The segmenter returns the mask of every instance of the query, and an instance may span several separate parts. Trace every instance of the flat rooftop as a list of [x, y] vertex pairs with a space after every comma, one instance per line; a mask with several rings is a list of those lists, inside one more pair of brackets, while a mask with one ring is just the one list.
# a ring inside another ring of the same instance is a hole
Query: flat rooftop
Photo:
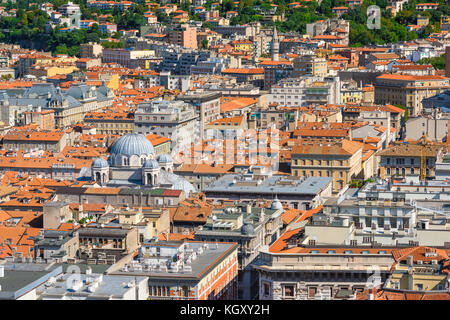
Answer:
[[[171, 269], [168, 265], [172, 259], [172, 255], [146, 253], [145, 251], [141, 251], [140, 257], [139, 261], [135, 260], [125, 266], [126, 267], [110, 274], [119, 275], [126, 275], [147, 276], [152, 280], [156, 279], [181, 278], [188, 280], [199, 280], [230, 254], [233, 250], [237, 250], [237, 244], [221, 242], [215, 243], [207, 243], [207, 246], [204, 246], [205, 242], [187, 241], [188, 248], [182, 249], [184, 255], [184, 259], [180, 260], [181, 265], [190, 266], [188, 269], [180, 267], [177, 269]], [[145, 245], [142, 247], [158, 247], [165, 248], [169, 247], [174, 248], [180, 247], [181, 243], [166, 242], [162, 241]], [[187, 262], [187, 260], [192, 253], [196, 253], [196, 258]], [[161, 262], [168, 268], [160, 268]], [[201, 253], [198, 252], [201, 248]], [[155, 264], [155, 261], [160, 262]]]
[[207, 186], [205, 193], [245, 193], [268, 194], [272, 195], [276, 194], [280, 195], [287, 194], [285, 195], [302, 194], [315, 195], [319, 193], [331, 183], [331, 178], [327, 177], [309, 177], [305, 179], [287, 179], [281, 176], [271, 176], [259, 181], [251, 177], [248, 178], [243, 175], [237, 174], [230, 174], [224, 176]]
[[111, 275], [93, 274], [95, 273], [87, 275], [85, 274], [78, 274], [80, 275], [78, 286], [71, 288], [67, 288], [67, 280], [73, 275], [69, 274], [61, 274], [53, 281], [43, 284], [37, 288], [37, 294], [46, 298], [62, 298], [69, 295], [71, 299], [77, 299], [82, 300], [95, 297], [97, 298], [108, 298], [112, 296], [121, 297], [130, 290], [134, 290], [130, 284], [133, 280], [137, 283], [147, 280], [147, 277], [124, 276], [120, 275]]

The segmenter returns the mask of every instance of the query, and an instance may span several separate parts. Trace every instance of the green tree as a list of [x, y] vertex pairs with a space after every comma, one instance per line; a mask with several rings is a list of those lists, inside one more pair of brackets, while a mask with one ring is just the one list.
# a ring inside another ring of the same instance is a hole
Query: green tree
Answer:
[[235, 5], [233, 0], [223, 0], [222, 5], [223, 12], [226, 12], [231, 11], [235, 9]]
[[215, 26], [211, 23], [207, 21], [202, 23], [202, 27], [206, 29], [213, 29], [214, 27]]
[[67, 55], [69, 51], [66, 45], [64, 44], [62, 45], [60, 45], [56, 47], [55, 54], [65, 54]]
[[191, 1], [187, 0], [184, 0], [181, 5], [181, 10], [188, 12], [190, 11]]
[[420, 59], [419, 61], [416, 62], [419, 64], [429, 64], [433, 65], [434, 68], [438, 70], [444, 70], [446, 65], [445, 56], [445, 54], [439, 57], [427, 58]]
[[403, 123], [406, 123], [408, 121], [409, 117], [409, 113], [408, 109], [404, 106], [399, 104], [394, 104], [394, 106], [402, 109], [405, 110], [405, 113], [403, 117]]

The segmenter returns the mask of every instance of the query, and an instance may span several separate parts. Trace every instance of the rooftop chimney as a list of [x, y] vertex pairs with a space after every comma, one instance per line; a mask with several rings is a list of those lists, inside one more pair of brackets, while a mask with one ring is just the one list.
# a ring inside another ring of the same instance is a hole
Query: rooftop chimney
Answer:
[[412, 267], [413, 265], [413, 256], [407, 256], [407, 263], [409, 267]]
[[411, 266], [408, 271], [407, 280], [408, 278], [408, 290], [412, 290], [414, 289], [413, 286], [414, 285], [413, 282], [413, 270]]

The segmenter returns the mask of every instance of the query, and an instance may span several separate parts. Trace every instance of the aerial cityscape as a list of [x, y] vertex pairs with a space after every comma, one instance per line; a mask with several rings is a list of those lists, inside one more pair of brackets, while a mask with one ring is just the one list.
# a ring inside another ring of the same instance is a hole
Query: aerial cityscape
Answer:
[[[426, 3], [415, 0], [163, 0], [5, 0], [0, 3], [0, 300], [112, 300], [183, 301], [187, 304], [177, 311], [179, 315], [250, 314], [269, 313], [270, 301], [281, 300], [369, 300], [450, 300], [450, 1]], [[197, 300], [254, 301], [254, 305], [200, 309], [188, 304]]]

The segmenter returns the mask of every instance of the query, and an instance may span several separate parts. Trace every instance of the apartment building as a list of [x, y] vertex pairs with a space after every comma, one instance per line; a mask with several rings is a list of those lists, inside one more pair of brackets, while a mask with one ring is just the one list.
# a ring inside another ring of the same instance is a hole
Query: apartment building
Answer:
[[32, 123], [36, 124], [41, 130], [53, 130], [55, 127], [55, 125], [54, 110], [46, 110], [42, 111], [40, 107], [36, 107], [35, 110], [28, 112], [24, 112], [24, 125], [28, 125]]
[[267, 95], [267, 100], [268, 104], [276, 103], [281, 106], [291, 107], [294, 106], [308, 106], [312, 104], [317, 105], [340, 104], [341, 100], [340, 86], [340, 81], [338, 77], [329, 77], [325, 78], [319, 77], [303, 77], [301, 78], [286, 78], [278, 82], [278, 84], [271, 87]]
[[448, 116], [442, 115], [436, 113], [434, 114], [420, 117], [410, 118], [405, 125], [406, 129], [405, 136], [406, 139], [415, 140], [415, 141], [420, 139], [424, 136], [430, 141], [437, 141], [441, 142], [447, 138], [448, 134], [448, 126], [450, 119]]
[[78, 4], [75, 4], [70, 1], [68, 3], [61, 5], [58, 9], [59, 12], [65, 16], [68, 16], [81, 13], [80, 8]]
[[380, 179], [374, 182], [369, 182], [359, 190], [350, 188], [338, 199], [329, 199], [324, 203], [323, 212], [332, 217], [346, 218], [355, 223], [356, 232], [354, 240], [360, 243], [380, 245], [404, 246], [408, 245], [412, 246], [417, 245], [436, 246], [442, 248], [448, 246], [448, 224], [443, 217], [448, 211], [448, 205], [449, 199], [447, 193], [450, 187], [442, 180], [435, 180], [421, 181], [417, 175], [410, 175], [405, 177], [397, 177], [384, 180]]
[[61, 152], [65, 147], [68, 141], [67, 134], [63, 131], [58, 131], [56, 130], [52, 131], [10, 130], [7, 134], [3, 136], [3, 144], [6, 149], [11, 150], [15, 150], [26, 151], [41, 150], [55, 152]]
[[180, 75], [191, 75], [191, 67], [201, 62], [207, 61], [211, 56], [211, 52], [206, 50], [197, 50], [190, 48], [173, 48], [161, 47], [165, 49], [158, 54], [163, 58], [162, 62], [158, 65], [157, 70], [161, 72], [164, 71], [169, 71], [173, 74]]
[[196, 111], [196, 113], [200, 115], [200, 136], [203, 140], [206, 125], [220, 118], [220, 100], [221, 94], [213, 92], [199, 92], [191, 91], [179, 96], [176, 98], [187, 103], [188, 103], [194, 107]]
[[103, 224], [91, 223], [86, 226], [78, 229], [79, 243], [80, 241], [79, 257], [84, 260], [89, 264], [105, 263], [113, 264], [125, 256], [134, 253], [139, 247], [139, 235], [137, 227], [124, 226], [115, 224]]
[[89, 42], [90, 43], [80, 44], [80, 57], [83, 58], [96, 58], [100, 56], [102, 54], [103, 48], [100, 44]]
[[243, 51], [250, 54], [253, 53], [254, 49], [254, 44], [252, 41], [245, 39], [238, 39], [231, 41], [231, 45], [232, 45], [235, 51]]
[[142, 75], [138, 78], [134, 78], [134, 88], [137, 89], [144, 88], [148, 88], [156, 86], [161, 86], [169, 90], [178, 90], [181, 92], [186, 92], [190, 87], [190, 75], [178, 75], [174, 74], [170, 71], [164, 71], [158, 72], [150, 71], [147, 73]]
[[157, 134], [171, 139], [173, 144], [172, 146], [173, 150], [182, 150], [188, 146], [193, 142], [195, 143], [199, 138], [199, 116], [193, 107], [183, 101], [177, 101], [157, 100], [150, 102], [144, 102], [139, 104], [135, 113], [135, 132], [147, 135], [151, 133]]
[[282, 205], [278, 200], [274, 200], [270, 208], [261, 208], [252, 206], [251, 203], [244, 203], [224, 209], [214, 209], [207, 218], [206, 223], [195, 232], [195, 239], [201, 241], [235, 242], [239, 244], [238, 253], [238, 299], [252, 300], [258, 297], [258, 278], [256, 272], [252, 269], [250, 265], [257, 257], [259, 253], [259, 249], [264, 246], [272, 243], [278, 238], [282, 224], [281, 214], [284, 212]]
[[156, 158], [157, 157], [163, 154], [170, 154], [171, 152], [171, 143], [172, 145], [171, 139], [155, 134], [150, 134], [145, 137], [150, 141], [154, 148], [155, 154]]
[[450, 300], [448, 277], [448, 254], [446, 250], [422, 246], [405, 249], [393, 250], [392, 254], [395, 260], [388, 278], [380, 287], [372, 291], [368, 290], [357, 295], [356, 300]]
[[363, 104], [359, 105], [346, 105], [342, 110], [343, 122], [364, 121], [368, 121], [373, 124], [377, 124], [387, 128], [388, 124], [389, 125], [397, 130], [401, 129], [401, 124], [402, 118], [405, 114], [405, 110], [391, 105], [384, 105]]
[[392, 65], [392, 71], [395, 73], [406, 74], [408, 75], [419, 76], [434, 75], [435, 71], [434, 67], [431, 65], [423, 65], [414, 64], [410, 65]]
[[63, 93], [60, 88], [48, 83], [36, 83], [20, 94], [15, 90], [7, 90], [0, 98], [0, 103], [3, 107], [1, 112], [2, 120], [8, 123], [13, 124], [22, 118], [22, 113], [32, 111], [37, 107], [41, 107], [41, 111], [50, 110], [54, 110], [55, 127], [60, 128], [83, 121], [84, 117], [87, 112], [99, 110], [112, 105], [113, 97], [112, 91], [104, 85], [97, 88], [81, 83], [74, 84]]
[[79, 242], [78, 233], [74, 230], [65, 231], [59, 230], [47, 230], [43, 229], [35, 239], [33, 251], [35, 252], [35, 259], [40, 258], [45, 261], [55, 259], [53, 260], [66, 261], [75, 257], [79, 247]]
[[416, 5], [416, 10], [419, 11], [435, 10], [439, 7], [439, 3], [420, 3]]
[[89, 166], [92, 161], [72, 158], [40, 156], [30, 157], [25, 157], [16, 153], [13, 153], [8, 156], [0, 160], [0, 172], [5, 173], [9, 171], [15, 171], [21, 173], [26, 173], [30, 176], [34, 177], [39, 176], [62, 180], [72, 180], [78, 178], [82, 169]]
[[92, 7], [97, 8], [103, 10], [112, 10], [116, 9], [122, 11], [124, 11], [131, 7], [132, 4], [133, 6], [133, 2], [129, 1], [120, 1], [116, 2], [104, 1], [88, 0], [85, 7], [90, 8]]
[[264, 84], [264, 68], [231, 68], [222, 70], [222, 74], [229, 75], [235, 78], [237, 83], [242, 83], [251, 84], [257, 87], [263, 88]]
[[[146, 207], [132, 207], [124, 206], [126, 207], [116, 208], [110, 215], [118, 217], [119, 224], [137, 228], [139, 236], [139, 242], [142, 243], [170, 231], [170, 218], [168, 209], [157, 209]], [[97, 221], [101, 222], [108, 219], [107, 214], [102, 218], [97, 219]], [[83, 208], [86, 206], [86, 203]]]
[[240, 115], [242, 116], [237, 116], [218, 119], [207, 124], [206, 129], [207, 130], [215, 136], [218, 132], [224, 137], [230, 134], [235, 137], [236, 132], [243, 132], [248, 129], [247, 121], [245, 115]]
[[442, 146], [438, 145], [432, 145], [425, 147], [423, 153], [421, 145], [405, 143], [407, 144], [398, 144], [378, 152], [377, 155], [380, 159], [379, 163], [380, 169], [379, 175], [382, 179], [395, 176], [416, 175], [420, 174], [421, 162], [422, 153], [425, 160], [426, 177], [435, 177], [435, 165], [438, 153]]
[[336, 43], [348, 46], [349, 42], [349, 37], [350, 25], [348, 21], [341, 19], [333, 18], [335, 19], [331, 19], [321, 20], [306, 25], [306, 33], [312, 38], [323, 41], [329, 43]]
[[309, 75], [323, 77], [327, 77], [327, 59], [312, 55], [303, 55], [294, 59], [294, 66], [293, 77], [297, 77], [305, 75]]
[[116, 63], [128, 68], [134, 69], [138, 67], [139, 62], [138, 60], [143, 58], [152, 57], [155, 55], [154, 51], [148, 50], [128, 50], [117, 48], [113, 48], [111, 49], [103, 49], [101, 56], [103, 63]]
[[[133, 206], [166, 207], [176, 207], [186, 198], [184, 190], [179, 190], [158, 188], [150, 189], [138, 188], [134, 189], [130, 188], [114, 188], [110, 187], [94, 188], [70, 187], [56, 187], [56, 195], [58, 200], [73, 203], [107, 203], [113, 205], [123, 205], [128, 204], [130, 207]], [[89, 164], [84, 166], [89, 166], [90, 161], [85, 161]], [[101, 190], [100, 193], [95, 191]]]
[[317, 206], [320, 197], [330, 196], [332, 191], [332, 178], [328, 177], [286, 177], [273, 175], [271, 171], [259, 166], [253, 166], [251, 170], [237, 174], [227, 174], [210, 184], [204, 191], [207, 197], [212, 199], [215, 203], [231, 199], [235, 200], [248, 201], [259, 199], [271, 199], [276, 195], [281, 202], [292, 208], [304, 210], [308, 210]]
[[123, 275], [144, 276], [148, 277], [149, 300], [237, 300], [237, 278], [238, 268], [237, 255], [238, 247], [236, 243], [205, 242], [187, 241], [183, 242], [165, 241], [144, 243], [140, 247], [138, 257], [116, 270], [111, 271], [110, 275]]
[[90, 112], [85, 115], [84, 122], [88, 124], [94, 125], [97, 129], [97, 133], [104, 134], [110, 134], [121, 135], [134, 132], [134, 114], [122, 112]]
[[50, 54], [44, 54], [40, 53], [42, 54], [34, 54], [22, 55], [19, 57], [19, 61], [17, 70], [18, 74], [17, 77], [23, 77], [23, 76], [28, 74], [29, 73], [29, 69], [35, 64], [48, 64], [52, 62], [52, 58]]
[[178, 175], [184, 178], [195, 186], [199, 191], [203, 191], [207, 189], [208, 185], [215, 181], [226, 174], [231, 173], [234, 165], [230, 164], [220, 164], [214, 163], [210, 164], [206, 163], [194, 164], [190, 164], [184, 163], [183, 165], [175, 169], [174, 172]]
[[[330, 220], [321, 214], [313, 214], [310, 224], [305, 221], [299, 221], [292, 228], [288, 230], [273, 244], [260, 250], [260, 259], [252, 266], [258, 271], [260, 280], [259, 293], [259, 300], [349, 300], [354, 299], [357, 293], [363, 291], [373, 275], [377, 276], [380, 283], [388, 277], [390, 267], [394, 260], [391, 253], [392, 247], [373, 247], [355, 244], [347, 237], [354, 232], [354, 224], [344, 219], [340, 220]], [[375, 274], [375, 267], [380, 272]]]
[[217, 44], [221, 39], [222, 38], [221, 35], [214, 31], [210, 30], [206, 31], [201, 31], [197, 32], [197, 47], [201, 47], [202, 45], [203, 40], [206, 40], [209, 46]]
[[94, 67], [100, 67], [101, 65], [101, 60], [98, 58], [95, 59], [91, 58], [81, 58], [76, 61], [76, 67], [80, 69], [81, 70], [86, 70], [90, 69]]
[[304, 141], [292, 148], [291, 157], [291, 175], [298, 177], [327, 177], [332, 179], [333, 186], [332, 188], [334, 193], [341, 191], [349, 182], [360, 174], [362, 169], [362, 156], [363, 144], [355, 141], [344, 140], [331, 142], [321, 141]]
[[419, 76], [392, 74], [384, 74], [376, 77], [375, 88], [375, 104], [398, 104], [407, 108], [411, 116], [416, 116], [420, 114], [423, 108], [422, 101], [423, 99], [428, 98], [444, 91], [449, 88], [449, 80], [448, 78], [436, 75], [428, 76]]
[[264, 129], [269, 127], [274, 124], [277, 129], [285, 128], [291, 130], [295, 127], [300, 117], [301, 112], [297, 109], [292, 107], [291, 108], [282, 106], [275, 103], [267, 105], [267, 108], [260, 108], [252, 111], [252, 115], [250, 116], [249, 127], [253, 119], [255, 119], [257, 127]]
[[177, 45], [188, 48], [197, 49], [197, 28], [191, 26], [187, 24], [181, 24], [180, 27], [172, 29], [168, 32], [168, 37], [167, 39], [169, 43]]
[[292, 78], [294, 68], [293, 67], [293, 63], [289, 61], [266, 61], [262, 63], [261, 62], [260, 67], [263, 67], [264, 71], [264, 90], [268, 90], [275, 84], [282, 79], [288, 78]]
[[[371, 243], [376, 240], [370, 236], [370, 231], [378, 232], [377, 239], [380, 243], [386, 243], [388, 240], [395, 244], [399, 242], [409, 243], [410, 240], [416, 241], [418, 239], [408, 238], [408, 230], [415, 227], [417, 219], [417, 213], [413, 206], [408, 202], [404, 192], [397, 192], [386, 184], [374, 183], [368, 183], [360, 190], [356, 192], [350, 189], [345, 193], [346, 197], [341, 197], [338, 199], [329, 199], [324, 204], [323, 212], [333, 217], [347, 218], [350, 222], [355, 224], [356, 231], [355, 235], [361, 235], [359, 243]], [[396, 238], [391, 240], [393, 231], [396, 233]]]
[[222, 35], [226, 36], [239, 35], [247, 37], [253, 36], [255, 32], [255, 28], [250, 25], [238, 25], [234, 26], [225, 25], [221, 26], [214, 27], [214, 31]]

